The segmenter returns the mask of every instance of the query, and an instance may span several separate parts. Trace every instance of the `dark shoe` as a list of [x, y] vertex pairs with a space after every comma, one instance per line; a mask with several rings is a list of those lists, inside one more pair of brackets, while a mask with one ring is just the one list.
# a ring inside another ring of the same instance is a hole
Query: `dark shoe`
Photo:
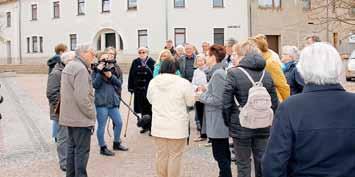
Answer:
[[113, 145], [113, 150], [122, 151], [128, 151], [128, 148], [124, 146], [119, 142], [114, 142]]
[[64, 167], [60, 166], [60, 169], [64, 172], [66, 172], [66, 167]]
[[148, 130], [147, 129], [143, 129], [139, 132], [142, 134], [146, 133]]
[[108, 150], [106, 146], [102, 147], [100, 149], [100, 154], [106, 156], [114, 156], [115, 155], [112, 151]]

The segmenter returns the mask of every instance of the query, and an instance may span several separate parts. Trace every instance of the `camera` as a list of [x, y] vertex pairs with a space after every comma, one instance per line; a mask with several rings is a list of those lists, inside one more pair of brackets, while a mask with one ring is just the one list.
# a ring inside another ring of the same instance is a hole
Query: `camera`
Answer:
[[[112, 60], [104, 59], [105, 60], [101, 60], [97, 63], [95, 63], [91, 65], [91, 69], [95, 71], [104, 72], [112, 71], [116, 63], [116, 60]], [[104, 67], [101, 69], [100, 69], [97, 67], [101, 64], [104, 64]]]

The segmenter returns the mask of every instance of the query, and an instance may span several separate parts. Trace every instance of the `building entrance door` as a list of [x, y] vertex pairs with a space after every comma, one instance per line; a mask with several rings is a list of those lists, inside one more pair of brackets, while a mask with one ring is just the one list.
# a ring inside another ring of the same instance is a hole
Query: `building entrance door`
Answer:
[[280, 36], [278, 35], [266, 35], [268, 43], [269, 49], [270, 49], [274, 51], [279, 54], [279, 42]]

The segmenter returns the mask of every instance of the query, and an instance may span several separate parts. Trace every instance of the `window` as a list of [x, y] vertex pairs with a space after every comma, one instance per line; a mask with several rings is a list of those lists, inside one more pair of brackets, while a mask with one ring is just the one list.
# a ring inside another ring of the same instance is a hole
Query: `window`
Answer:
[[71, 51], [74, 51], [76, 49], [77, 43], [77, 35], [75, 34], [70, 34], [70, 47]]
[[351, 14], [355, 16], [355, 7], [352, 7], [351, 10]]
[[175, 28], [175, 43], [176, 47], [178, 45], [184, 45], [186, 42], [186, 29], [184, 28]]
[[213, 7], [216, 8], [223, 8], [224, 6], [223, 0], [213, 0]]
[[57, 2], [53, 2], [53, 11], [54, 13], [53, 16], [54, 14], [53, 18], [60, 18], [60, 6], [59, 1], [55, 1]]
[[85, 15], [85, 0], [78, 0], [78, 15]]
[[148, 47], [148, 34], [147, 30], [138, 30], [138, 48], [141, 47]]
[[31, 10], [32, 20], [35, 20], [33, 21], [37, 20], [37, 4], [32, 4], [31, 6]]
[[110, 12], [110, 4], [111, 4], [110, 0], [102, 0], [102, 12]]
[[281, 0], [258, 0], [259, 7], [262, 8], [281, 8]]
[[214, 44], [219, 44], [224, 45], [224, 28], [214, 28]]
[[43, 37], [41, 37], [43, 36], [39, 37], [39, 52], [42, 53], [43, 53]]
[[127, 0], [128, 5], [128, 9], [137, 9], [137, 0]]
[[30, 53], [30, 37], [27, 37], [27, 53]]
[[7, 12], [6, 15], [6, 25], [7, 27], [11, 27], [11, 12]]
[[37, 53], [38, 51], [38, 41], [37, 36], [32, 36], [32, 51], [33, 53]]
[[174, 0], [174, 7], [177, 8], [185, 8], [185, 0]]
[[303, 0], [303, 9], [306, 10], [310, 10], [311, 8], [311, 0]]

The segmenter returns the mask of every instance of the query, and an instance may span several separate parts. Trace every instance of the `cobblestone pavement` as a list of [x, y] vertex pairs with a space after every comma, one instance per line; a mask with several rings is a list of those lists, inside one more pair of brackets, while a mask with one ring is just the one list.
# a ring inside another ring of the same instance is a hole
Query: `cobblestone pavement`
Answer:
[[[50, 136], [50, 125], [48, 103], [45, 94], [47, 75], [17, 75], [17, 77], [0, 78], [1, 89], [0, 94], [5, 97], [5, 102], [0, 105], [0, 111], [3, 115], [3, 119], [0, 122], [0, 177], [61, 177], [66, 175], [59, 170], [56, 153], [55, 146]], [[123, 138], [124, 143], [129, 146], [130, 152], [116, 152], [116, 156], [112, 157], [106, 157], [99, 155], [99, 151], [96, 136], [92, 136], [92, 141], [88, 172], [90, 177], [154, 177], [154, 156], [155, 149], [152, 138], [146, 135], [139, 134], [139, 130], [135, 125], [136, 121], [132, 118], [129, 122], [129, 126], [127, 138]], [[209, 147], [205, 147], [203, 143], [192, 143], [187, 148], [184, 157], [184, 177], [214, 177], [218, 176], [218, 170], [217, 165], [212, 157], [211, 150]], [[347, 82], [344, 86], [355, 93], [355, 82]], [[126, 121], [127, 109], [121, 106], [122, 118]], [[124, 89], [123, 98], [128, 101], [130, 96], [127, 94], [126, 84]], [[108, 144], [112, 143], [113, 139], [106, 132], [106, 140]], [[236, 174], [236, 166], [233, 164], [233, 173]], [[196, 136], [197, 132], [193, 130], [193, 135], [192, 140]], [[191, 124], [194, 125], [193, 120], [191, 117]]]
[[[0, 111], [3, 115], [3, 119], [0, 122], [0, 177], [61, 177], [66, 175], [59, 170], [56, 153], [55, 145], [51, 139], [51, 134], [48, 105], [45, 95], [47, 75], [17, 75], [17, 77], [0, 78], [1, 89], [0, 94], [5, 96], [5, 102], [0, 105]], [[88, 166], [88, 172], [90, 177], [151, 177], [155, 176], [154, 166], [155, 148], [153, 142], [153, 138], [145, 134], [139, 134], [135, 119], [131, 116], [128, 129], [127, 138], [123, 138], [124, 143], [130, 148], [130, 152], [116, 152], [116, 156], [112, 157], [106, 157], [99, 155], [99, 150], [96, 135], [92, 136], [92, 140], [90, 158]], [[210, 177], [218, 176], [218, 170], [217, 165], [213, 159], [210, 147], [206, 147], [202, 144], [192, 143], [186, 150], [184, 157], [184, 177]], [[126, 122], [127, 109], [122, 106], [121, 109], [122, 117]], [[123, 98], [128, 101], [129, 97], [125, 83], [124, 88]], [[106, 141], [110, 146], [112, 143], [113, 139], [106, 132]], [[193, 135], [192, 140], [196, 136], [197, 132], [193, 130]]]

